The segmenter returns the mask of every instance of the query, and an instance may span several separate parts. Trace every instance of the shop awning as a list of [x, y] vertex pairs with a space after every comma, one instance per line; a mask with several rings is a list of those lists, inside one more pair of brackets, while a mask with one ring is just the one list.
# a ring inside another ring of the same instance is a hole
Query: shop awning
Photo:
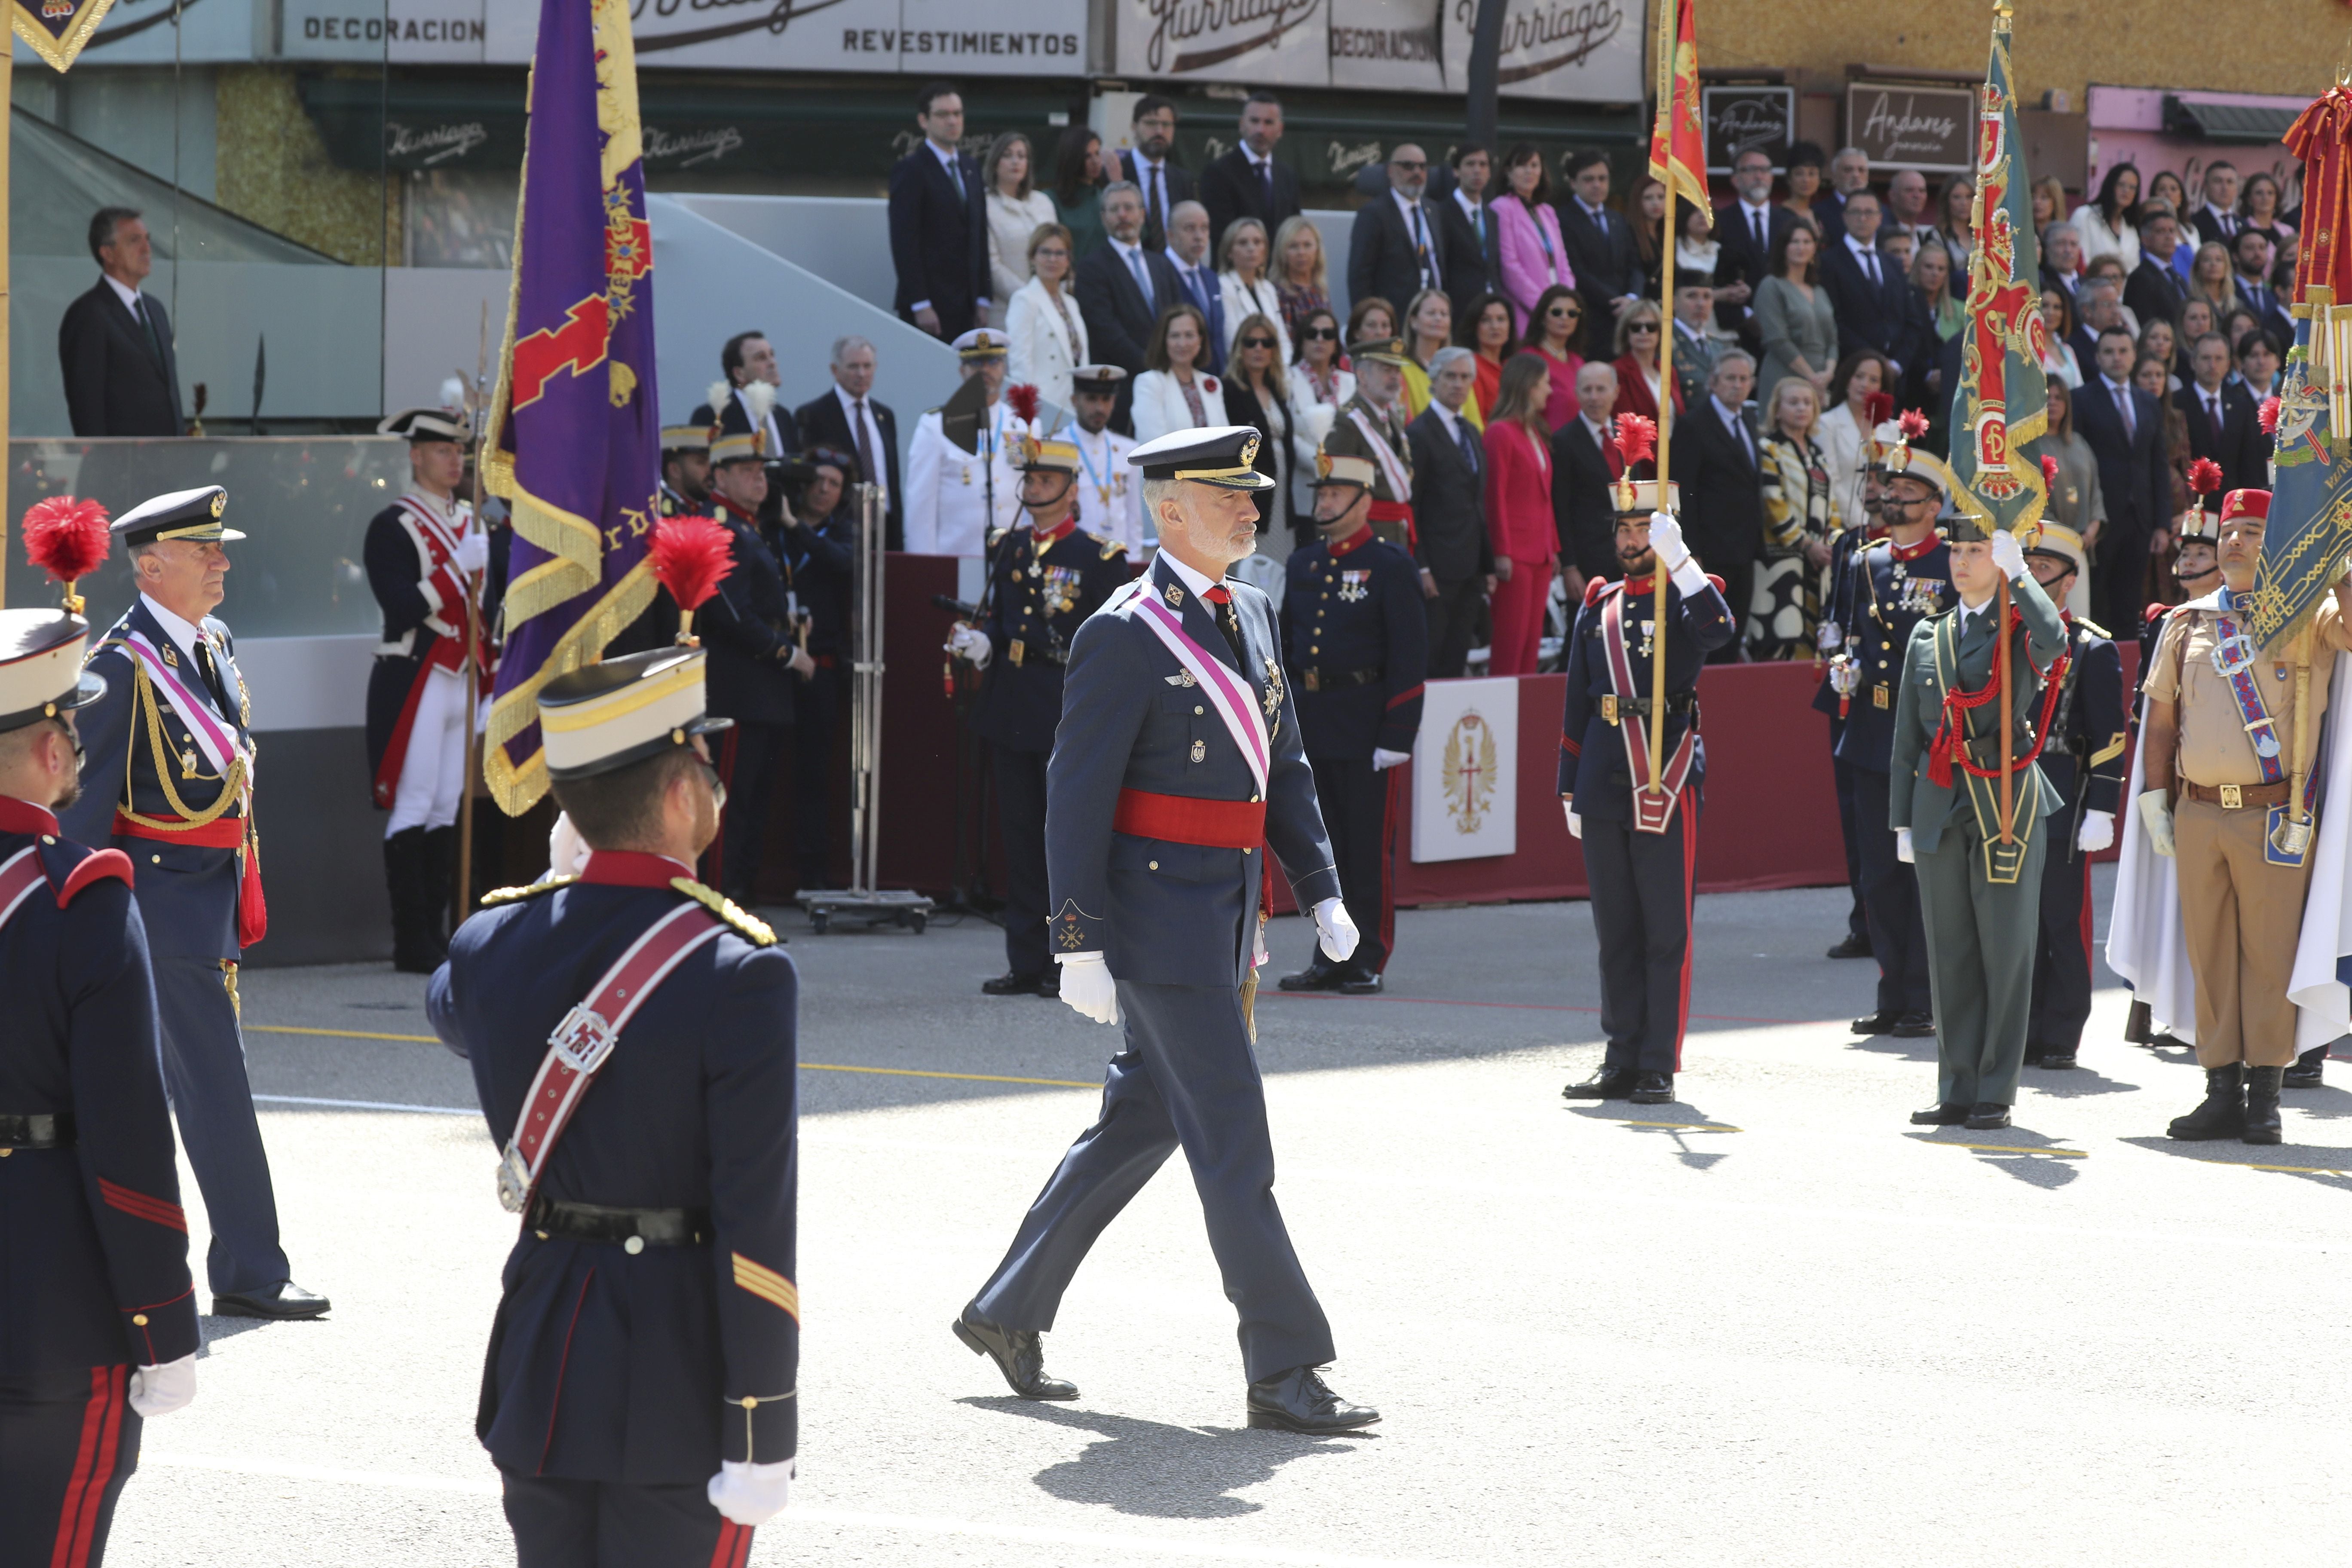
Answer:
[[2300, 112], [2300, 109], [2279, 106], [2220, 103], [2184, 99], [2168, 94], [2163, 103], [2167, 130], [2222, 142], [2251, 144], [2279, 143]]

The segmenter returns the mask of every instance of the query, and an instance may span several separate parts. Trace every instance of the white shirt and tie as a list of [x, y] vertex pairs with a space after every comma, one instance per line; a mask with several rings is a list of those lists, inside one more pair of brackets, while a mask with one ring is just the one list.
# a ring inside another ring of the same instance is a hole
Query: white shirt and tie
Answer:
[[2221, 433], [2225, 420], [2225, 410], [2222, 387], [2218, 387], [2209, 390], [2199, 384], [2197, 395], [2205, 410], [2212, 433], [2218, 437]]
[[2133, 388], [2126, 383], [2118, 383], [2102, 374], [2101, 380], [2116, 409], [2128, 444], [2136, 438], [2137, 418], [2132, 395]]
[[2243, 226], [2243, 220], [2236, 212], [2217, 205], [2209, 201], [2204, 204], [2204, 210], [2211, 215], [2225, 239], [2234, 237]]
[[1157, 319], [1159, 305], [1151, 280], [1145, 252], [1140, 245], [1122, 241], [1111, 236], [1107, 242], [1126, 266], [1141, 292], [1148, 310]]
[[134, 287], [126, 285], [110, 274], [101, 273], [101, 277], [121, 300], [156, 350], [160, 358], [161, 336], [148, 310], [142, 292]]
[[1137, 153], [1131, 155], [1136, 166], [1139, 184], [1144, 193], [1148, 221], [1156, 224], [1164, 233], [1169, 213], [1164, 159], [1154, 163]]
[[[924, 144], [944, 169], [960, 199], [968, 204], [970, 195], [961, 165], [959, 150], [953, 146], [943, 147], [927, 138]], [[931, 309], [931, 301], [926, 298], [909, 307], [911, 313]], [[988, 297], [983, 295], [975, 300], [976, 309], [984, 316], [991, 302]]]
[[1430, 233], [1425, 208], [1421, 201], [1391, 187], [1391, 196], [1403, 217], [1407, 235], [1415, 247], [1420, 288], [1440, 288], [1442, 280], [1433, 236]]
[[1735, 442], [1745, 454], [1751, 468], [1759, 467], [1755, 446], [1739, 410], [1726, 406], [1719, 398], [1710, 394], [1709, 402]]
[[1482, 451], [1478, 438], [1456, 411], [1448, 408], [1441, 402], [1433, 397], [1428, 406], [1436, 415], [1474, 475], [1483, 472]]
[[884, 439], [867, 397], [853, 395], [836, 383], [834, 389], [850, 431], [853, 453], [857, 458], [866, 482], [880, 485], [887, 483], [887, 471], [880, 456], [884, 449]]
[[1884, 277], [1881, 256], [1874, 245], [1865, 244], [1850, 234], [1845, 237], [1845, 244], [1867, 280], [1875, 288], [1884, 288]]
[[1743, 195], [1738, 202], [1741, 223], [1750, 237], [1759, 257], [1769, 260], [1770, 247], [1769, 236], [1771, 203], [1750, 205]]

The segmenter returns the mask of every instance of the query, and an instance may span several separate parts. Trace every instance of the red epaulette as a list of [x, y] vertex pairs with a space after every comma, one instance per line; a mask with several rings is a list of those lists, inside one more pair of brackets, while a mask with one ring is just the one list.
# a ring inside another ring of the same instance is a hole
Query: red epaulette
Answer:
[[1588, 587], [1582, 602], [1586, 607], [1596, 604], [1601, 596], [1612, 584], [1611, 580], [1594, 578], [1588, 583]]
[[1727, 587], [1726, 580], [1720, 576], [1713, 574], [1706, 574], [1706, 579], [1718, 594], [1723, 593]]
[[127, 854], [119, 849], [109, 848], [91, 851], [74, 866], [56, 895], [58, 908], [65, 908], [83, 890], [97, 882], [110, 879], [119, 879], [128, 887], [133, 886], [133, 866]]
[[2173, 606], [2160, 603], [2149, 604], [2144, 607], [2144, 625], [2152, 625], [2163, 617]]

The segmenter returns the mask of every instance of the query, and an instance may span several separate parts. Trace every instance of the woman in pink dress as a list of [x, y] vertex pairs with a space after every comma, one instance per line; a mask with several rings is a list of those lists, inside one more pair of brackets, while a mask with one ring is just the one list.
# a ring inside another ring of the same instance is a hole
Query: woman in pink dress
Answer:
[[1513, 146], [1505, 161], [1507, 190], [1492, 205], [1496, 217], [1502, 291], [1514, 306], [1516, 332], [1528, 338], [1529, 315], [1544, 290], [1558, 284], [1573, 289], [1575, 280], [1561, 235], [1557, 212], [1549, 202], [1544, 158], [1535, 146], [1523, 142]]
[[1489, 671], [1493, 676], [1535, 674], [1547, 602], [1558, 563], [1558, 533], [1551, 500], [1550, 433], [1542, 417], [1551, 373], [1542, 358], [1522, 353], [1504, 366], [1496, 407], [1489, 413], [1485, 434], [1485, 506], [1496, 579], [1491, 601], [1493, 630]]

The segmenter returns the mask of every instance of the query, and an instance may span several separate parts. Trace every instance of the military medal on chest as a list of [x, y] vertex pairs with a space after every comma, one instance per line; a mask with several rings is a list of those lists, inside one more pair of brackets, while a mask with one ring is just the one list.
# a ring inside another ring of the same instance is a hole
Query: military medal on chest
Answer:
[[1646, 658], [1652, 655], [1654, 643], [1655, 621], [1644, 619], [1639, 623], [1640, 637], [1638, 651], [1640, 656]]
[[1340, 585], [1338, 595], [1341, 601], [1350, 603], [1360, 602], [1369, 596], [1368, 583], [1370, 574], [1369, 571], [1343, 571], [1340, 574]]

